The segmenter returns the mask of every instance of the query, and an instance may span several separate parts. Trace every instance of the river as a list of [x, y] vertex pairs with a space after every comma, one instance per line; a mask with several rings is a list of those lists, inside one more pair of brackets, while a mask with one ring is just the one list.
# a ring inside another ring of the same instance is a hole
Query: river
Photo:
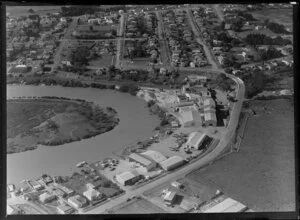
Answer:
[[112, 152], [119, 150], [123, 147], [149, 137], [153, 134], [153, 130], [159, 123], [158, 117], [151, 115], [143, 100], [126, 93], [122, 93], [112, 90], [102, 90], [90, 88], [69, 88], [57, 86], [47, 87], [49, 86], [21, 86], [9, 85], [7, 88], [7, 97], [22, 96], [61, 96], [69, 98], [77, 98], [92, 101], [104, 107], [109, 106], [113, 108], [118, 112], [118, 116], [120, 120], [119, 124], [112, 130], [92, 138], [80, 141], [57, 146], [40, 146], [35, 150], [12, 154], [7, 154], [7, 182], [17, 184], [23, 179], [30, 178], [35, 179], [43, 173], [51, 175], [68, 175], [75, 171], [77, 163], [84, 160], [92, 162], [103, 159], [106, 157], [113, 156]]

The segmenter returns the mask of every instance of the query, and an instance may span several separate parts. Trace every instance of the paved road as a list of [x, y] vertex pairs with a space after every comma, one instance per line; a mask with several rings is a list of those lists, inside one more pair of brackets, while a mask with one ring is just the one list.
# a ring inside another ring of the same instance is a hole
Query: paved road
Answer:
[[163, 65], [170, 66], [170, 61], [171, 61], [170, 57], [170, 53], [168, 45], [166, 40], [164, 36], [165, 36], [163, 23], [163, 19], [160, 11], [156, 11], [156, 15], [158, 20], [158, 32], [160, 47], [161, 53], [160, 53]]
[[[225, 73], [229, 77], [233, 79], [238, 85], [237, 92], [237, 99], [238, 101], [234, 103], [231, 114], [230, 120], [227, 128], [227, 132], [220, 141], [220, 142], [216, 148], [208, 154], [194, 163], [187, 165], [181, 169], [173, 172], [163, 177], [148, 184], [126, 194], [101, 206], [87, 212], [85, 214], [98, 214], [102, 213], [111, 208], [124, 202], [129, 198], [133, 196], [137, 196], [144, 193], [144, 192], [156, 187], [158, 185], [162, 184], [166, 182], [170, 182], [184, 176], [192, 171], [201, 167], [211, 162], [217, 158], [227, 146], [230, 140], [234, 137], [236, 128], [238, 124], [240, 111], [241, 111], [243, 101], [245, 93], [245, 87], [243, 81], [237, 77]], [[220, 73], [224, 73], [223, 71], [217, 71]]]
[[78, 18], [79, 17], [73, 17], [73, 19], [71, 23], [69, 25], [65, 32], [65, 34], [58, 47], [55, 52], [54, 59], [53, 69], [56, 69], [60, 64], [61, 59], [60, 58], [62, 51], [64, 45], [69, 41], [70, 41], [71, 35], [73, 31], [74, 31], [77, 24]]
[[197, 42], [202, 45], [207, 59], [210, 64], [211, 64], [213, 69], [217, 69], [219, 68], [211, 51], [206, 44], [205, 44], [200, 36], [200, 31], [197, 25], [195, 24], [194, 17], [191, 10], [190, 9], [186, 9], [187, 13], [189, 22], [192, 29]]
[[224, 14], [222, 9], [219, 4], [215, 4], [214, 6], [213, 4], [213, 7], [217, 15], [221, 21], [224, 21]]

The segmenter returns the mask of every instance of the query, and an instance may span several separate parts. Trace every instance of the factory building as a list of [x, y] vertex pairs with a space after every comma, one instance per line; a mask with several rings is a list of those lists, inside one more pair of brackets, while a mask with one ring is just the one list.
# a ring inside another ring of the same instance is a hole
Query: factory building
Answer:
[[142, 176], [135, 171], [126, 171], [126, 172], [116, 175], [116, 180], [121, 184], [124, 186], [129, 185], [131, 185], [140, 180]]
[[184, 164], [184, 159], [179, 156], [173, 156], [169, 158], [168, 159], [161, 162], [160, 164], [163, 169], [168, 171], [176, 168]]
[[129, 156], [129, 160], [132, 161], [136, 162], [140, 164], [146, 168], [147, 170], [148, 171], [149, 171], [155, 168], [158, 165], [155, 162], [148, 159], [147, 159], [139, 154], [133, 153]]

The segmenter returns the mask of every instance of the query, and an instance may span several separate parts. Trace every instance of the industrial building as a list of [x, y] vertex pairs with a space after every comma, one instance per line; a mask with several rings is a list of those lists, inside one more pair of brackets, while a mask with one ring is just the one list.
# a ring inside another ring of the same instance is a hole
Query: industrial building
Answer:
[[132, 161], [136, 162], [140, 164], [146, 168], [147, 170], [148, 171], [149, 171], [155, 168], [158, 165], [155, 162], [148, 159], [147, 159], [139, 154], [133, 153], [130, 155], [129, 156], [129, 160]]
[[167, 159], [164, 155], [157, 151], [149, 150], [140, 154], [150, 159], [151, 160], [156, 161], [154, 162], [159, 163]]
[[184, 164], [184, 159], [179, 156], [173, 156], [169, 158], [168, 159], [161, 162], [160, 164], [163, 169], [168, 171], [176, 168]]
[[172, 205], [174, 203], [176, 196], [176, 192], [172, 191], [168, 191], [165, 195], [164, 198], [164, 202], [168, 205]]
[[68, 196], [74, 195], [75, 193], [75, 191], [66, 187], [62, 185], [59, 185], [59, 188], [63, 190]]
[[203, 107], [204, 115], [204, 122], [205, 126], [216, 126], [217, 124], [216, 109], [216, 105], [213, 99], [212, 98], [209, 98], [205, 99], [203, 104], [204, 108]]
[[101, 197], [101, 193], [98, 191], [92, 188], [88, 188], [88, 190], [84, 192], [83, 193], [84, 196], [91, 201], [93, 201], [99, 199]]
[[47, 193], [49, 192], [46, 192], [44, 193], [39, 196], [39, 200], [43, 203], [46, 203], [51, 201], [57, 198], [55, 197], [57, 196]]
[[63, 198], [67, 196], [67, 192], [66, 194], [62, 189], [58, 188], [56, 188], [53, 192], [56, 196], [60, 197], [64, 197]]
[[215, 213], [232, 212], [241, 212], [247, 209], [247, 207], [246, 206], [242, 204], [237, 201], [230, 198], [228, 198], [223, 201], [212, 207], [204, 211], [204, 213]]
[[201, 125], [202, 123], [201, 115], [195, 110], [189, 110], [182, 112], [181, 115], [183, 121], [184, 127], [187, 127]]
[[62, 214], [70, 214], [74, 212], [75, 210], [70, 206], [65, 203], [62, 204], [58, 206], [57, 207], [58, 212]]
[[87, 203], [87, 200], [83, 197], [79, 195], [76, 195], [68, 198], [68, 203], [75, 207], [76, 208], [80, 208], [84, 207]]
[[126, 172], [116, 175], [116, 179], [119, 183], [123, 185], [123, 186], [135, 184], [134, 183], [141, 179], [141, 175], [139, 174], [135, 171], [126, 171]]
[[217, 120], [215, 112], [211, 111], [207, 112], [205, 112], [204, 115], [204, 122], [205, 126], [214, 126], [214, 128], [217, 124]]
[[203, 142], [206, 136], [206, 134], [205, 133], [197, 132], [192, 132], [189, 137], [187, 142], [186, 145], [190, 150], [197, 150], [201, 149], [201, 145]]

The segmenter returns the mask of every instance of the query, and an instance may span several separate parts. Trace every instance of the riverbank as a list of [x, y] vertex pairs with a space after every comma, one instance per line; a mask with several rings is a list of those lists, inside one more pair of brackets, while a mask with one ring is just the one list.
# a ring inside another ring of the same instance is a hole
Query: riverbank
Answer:
[[23, 152], [36, 149], [40, 144], [48, 146], [55, 146], [85, 139], [110, 131], [119, 123], [116, 110], [110, 107], [103, 108], [94, 104], [93, 103], [78, 99], [73, 99], [46, 96], [37, 98], [32, 97], [28, 98], [17, 98], [7, 100], [7, 138], [7, 154]]

